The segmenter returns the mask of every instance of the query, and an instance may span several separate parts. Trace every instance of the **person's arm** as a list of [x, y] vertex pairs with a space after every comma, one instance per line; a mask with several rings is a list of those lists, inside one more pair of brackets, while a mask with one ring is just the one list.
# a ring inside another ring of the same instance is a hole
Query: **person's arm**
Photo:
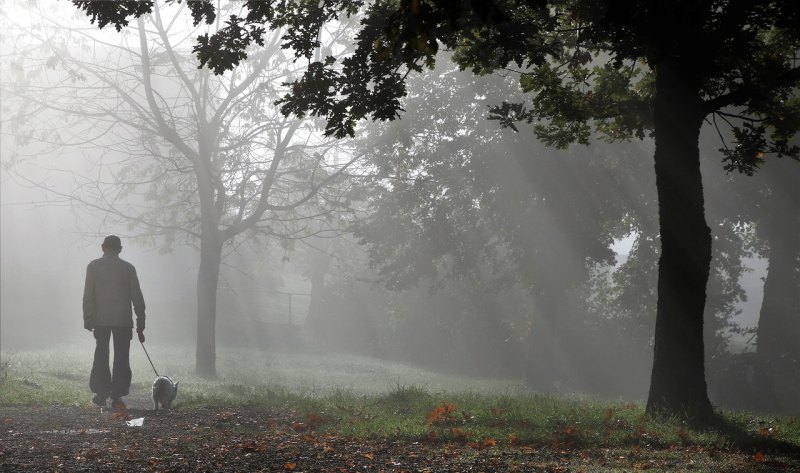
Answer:
[[134, 312], [136, 315], [136, 326], [137, 332], [141, 334], [145, 327], [145, 303], [135, 268], [131, 265], [130, 290]]
[[95, 291], [94, 276], [91, 265], [87, 265], [83, 298], [83, 314], [84, 328], [91, 331], [95, 328], [96, 318], [96, 304]]

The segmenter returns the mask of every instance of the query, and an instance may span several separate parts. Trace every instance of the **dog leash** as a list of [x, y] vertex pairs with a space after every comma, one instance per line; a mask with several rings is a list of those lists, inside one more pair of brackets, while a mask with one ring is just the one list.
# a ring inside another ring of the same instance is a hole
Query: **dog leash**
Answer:
[[160, 376], [157, 371], [154, 365], [151, 360], [147, 351], [144, 346], [143, 342], [140, 341], [140, 343], [148, 359], [157, 377], [159, 377]]

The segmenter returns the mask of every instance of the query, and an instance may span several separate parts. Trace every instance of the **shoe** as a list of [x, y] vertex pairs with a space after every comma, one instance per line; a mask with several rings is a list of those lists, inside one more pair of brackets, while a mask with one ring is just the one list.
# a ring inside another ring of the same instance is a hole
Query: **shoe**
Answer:
[[102, 407], [106, 407], [106, 401], [108, 396], [99, 394], [95, 394], [95, 396], [93, 396], [92, 401], [95, 405]]
[[114, 398], [116, 399], [112, 399], [111, 407], [115, 410], [118, 411], [125, 410], [126, 406], [124, 402], [120, 399], [118, 398]]

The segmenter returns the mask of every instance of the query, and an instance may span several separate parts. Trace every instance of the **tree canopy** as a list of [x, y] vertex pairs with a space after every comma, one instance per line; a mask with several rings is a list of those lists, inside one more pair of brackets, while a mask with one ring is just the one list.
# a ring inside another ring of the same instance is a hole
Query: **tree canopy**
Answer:
[[[406, 74], [434, 65], [440, 46], [457, 51], [455, 58], [459, 65], [481, 74], [499, 69], [518, 68], [522, 89], [535, 94], [529, 105], [506, 103], [494, 111], [509, 127], [516, 121], [536, 122], [541, 137], [555, 145], [587, 140], [590, 122], [612, 137], [642, 136], [654, 127], [649, 107], [654, 88], [653, 66], [668, 58], [680, 57], [681, 65], [695, 76], [705, 114], [719, 113], [723, 118], [759, 117], [736, 128], [739, 147], [726, 153], [732, 165], [751, 170], [767, 152], [797, 155], [798, 149], [788, 142], [800, 123], [799, 103], [791, 93], [800, 76], [795, 60], [800, 10], [794, 1], [705, 1], [701, 2], [500, 0], [496, 1], [431, 1], [409, 0], [370, 2], [363, 0], [328, 0], [320, 2], [243, 2], [245, 14], [231, 15], [217, 32], [200, 36], [194, 48], [202, 64], [221, 74], [246, 58], [251, 44], [263, 45], [268, 29], [283, 29], [283, 46], [294, 50], [297, 57], [312, 60], [307, 72], [293, 84], [293, 91], [282, 100], [285, 112], [326, 116], [330, 135], [353, 135], [355, 123], [361, 118], [394, 119], [401, 110], [399, 98], [405, 95]], [[354, 54], [339, 60], [329, 56], [312, 61], [321, 44], [321, 26], [364, 10]], [[133, 17], [150, 12], [152, 2], [72, 0], [102, 27], [110, 23], [119, 29]], [[188, 2], [195, 23], [217, 21], [217, 11], [211, 2]], [[720, 113], [724, 107], [737, 107], [735, 111]]]

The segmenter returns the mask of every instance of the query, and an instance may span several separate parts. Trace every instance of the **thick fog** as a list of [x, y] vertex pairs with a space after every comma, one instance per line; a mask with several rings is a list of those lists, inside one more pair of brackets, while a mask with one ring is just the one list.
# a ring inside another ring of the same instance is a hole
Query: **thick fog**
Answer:
[[[227, 199], [214, 223], [222, 241], [213, 338], [218, 346], [250, 346], [265, 350], [334, 351], [398, 361], [465, 376], [520, 379], [539, 392], [578, 393], [636, 400], [645, 398], [651, 369], [659, 243], [651, 139], [610, 144], [594, 137], [590, 145], [557, 150], [542, 145], [528, 128], [515, 132], [486, 119], [487, 108], [519, 93], [514, 76], [475, 77], [442, 61], [439, 69], [411, 79], [405, 114], [396, 122], [362, 124], [353, 140], [329, 141], [312, 119], [276, 129], [280, 115], [271, 104], [282, 92], [268, 89], [293, 76], [295, 64], [256, 54], [239, 72], [259, 76], [260, 88], [242, 88], [224, 124], [215, 131], [220, 151], [208, 158], [220, 187], [209, 192]], [[169, 31], [176, 43], [171, 54], [155, 36], [149, 39], [153, 82], [121, 79], [141, 74], [137, 24], [122, 32], [100, 31], [66, 10], [3, 6], [3, 24], [11, 39], [2, 43], [2, 126], [0, 347], [4, 353], [61, 342], [92, 343], [82, 324], [81, 302], [86, 265], [101, 254], [102, 237], [112, 233], [122, 237], [122, 258], [135, 264], [147, 306], [147, 337], [151, 344], [182, 344], [194, 349], [209, 285], [201, 280], [201, 228], [208, 209], [201, 209], [202, 184], [192, 178], [190, 156], [203, 154], [198, 141], [213, 135], [201, 130], [197, 116], [221, 110], [240, 76], [218, 78], [198, 71], [189, 51], [194, 32], [186, 24]], [[753, 351], [769, 254], [752, 213], [740, 203], [760, 199], [769, 177], [728, 175], [722, 170], [719, 133], [709, 125], [701, 140], [707, 213], [715, 244], [706, 310], [707, 373], [712, 400], [734, 406], [747, 402], [729, 395], [743, 381], [737, 377], [738, 355]], [[257, 209], [267, 169], [285, 147], [293, 149], [278, 168], [271, 209], [248, 220], [247, 213]], [[191, 99], [191, 86], [203, 84], [209, 108], [201, 110]], [[172, 128], [159, 137], [151, 107], [155, 103]], [[282, 149], [280, 139], [295, 133]], [[58, 46], [48, 51], [44, 37]]]

